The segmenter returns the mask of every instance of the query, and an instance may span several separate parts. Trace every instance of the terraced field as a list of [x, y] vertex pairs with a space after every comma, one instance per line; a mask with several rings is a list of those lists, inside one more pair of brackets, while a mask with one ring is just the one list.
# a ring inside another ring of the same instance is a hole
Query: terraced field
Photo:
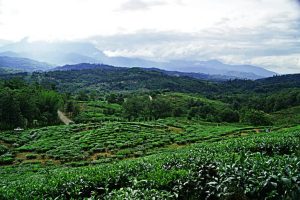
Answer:
[[26, 163], [58, 164], [63, 163], [69, 163], [75, 165], [86, 165], [92, 163], [112, 162], [114, 160], [139, 157], [163, 151], [170, 148], [177, 148], [185, 146], [189, 144], [198, 143], [205, 141], [216, 141], [234, 137], [243, 136], [256, 133], [253, 127], [243, 127], [236, 125], [208, 123], [199, 123], [182, 120], [181, 124], [174, 119], [166, 120], [145, 123], [135, 122], [110, 122], [83, 124], [76, 124], [68, 126], [62, 125], [29, 130], [22, 132], [15, 132], [9, 131], [0, 133], [1, 149], [2, 155], [0, 160], [2, 165], [6, 165], [11, 164], [16, 165]]
[[[4, 141], [4, 136], [10, 133], [1, 133], [1, 144], [5, 150], [1, 151], [2, 157], [10, 154], [13, 162], [1, 167], [0, 194], [1, 199], [65, 199], [221, 199], [297, 199], [300, 194], [300, 126], [288, 128], [281, 128], [267, 133], [257, 128], [249, 127], [245, 128], [226, 125], [210, 125], [193, 124], [188, 127], [199, 131], [191, 134], [188, 128], [184, 123], [177, 127], [169, 125], [171, 122], [164, 121], [165, 124], [123, 123], [112, 123], [64, 126], [57, 126], [22, 132]], [[80, 163], [88, 166], [73, 167]], [[138, 140], [143, 137], [144, 143]], [[95, 144], [103, 144], [101, 147]]]

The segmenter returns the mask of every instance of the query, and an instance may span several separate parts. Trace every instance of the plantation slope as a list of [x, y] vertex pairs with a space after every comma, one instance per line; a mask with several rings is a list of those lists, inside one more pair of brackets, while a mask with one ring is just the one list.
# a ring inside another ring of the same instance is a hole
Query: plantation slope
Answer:
[[6, 149], [4, 154], [0, 158], [0, 164], [5, 165], [17, 165], [29, 162], [52, 164], [68, 163], [71, 165], [82, 165], [112, 162], [117, 160], [140, 157], [160, 152], [177, 147], [200, 142], [222, 140], [231, 138], [256, 134], [256, 130], [252, 127], [245, 127], [236, 125], [226, 124], [206, 123], [202, 124], [196, 121], [194, 122], [179, 123], [173, 120], [159, 120], [161, 121], [144, 123], [136, 122], [110, 122], [83, 124], [75, 124], [67, 126], [55, 126], [29, 130], [16, 134], [12, 131], [0, 132], [0, 141], [11, 144], [11, 149]]
[[50, 167], [45, 168], [38, 165], [22, 165], [22, 167], [1, 167], [0, 199], [81, 199], [85, 198], [96, 199], [297, 199], [300, 194], [299, 188], [300, 184], [300, 159], [299, 155], [300, 125], [268, 133], [254, 134], [250, 136], [241, 138], [233, 138], [216, 142], [206, 142], [175, 150], [132, 160], [125, 160], [109, 164], [73, 168], [67, 167]]

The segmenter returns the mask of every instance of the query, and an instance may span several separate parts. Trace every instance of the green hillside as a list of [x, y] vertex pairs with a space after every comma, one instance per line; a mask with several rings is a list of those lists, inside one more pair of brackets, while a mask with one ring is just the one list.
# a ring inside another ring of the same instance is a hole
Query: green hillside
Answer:
[[141, 69], [103, 68], [69, 71], [58, 71], [43, 73], [1, 75], [0, 88], [0, 199], [143, 199], [176, 199], [180, 200], [201, 199], [221, 200], [238, 199], [256, 200], [261, 199], [279, 199], [296, 200], [300, 195], [300, 130], [299, 121], [300, 91], [296, 82], [292, 85], [286, 85], [276, 76], [273, 80], [286, 89], [274, 90], [264, 86], [264, 80], [252, 81], [207, 82], [185, 77], [172, 77], [156, 72], [146, 71]]
[[157, 71], [150, 71], [139, 68], [118, 68], [114, 67], [110, 68], [103, 68], [99, 68], [79, 70], [58, 71], [54, 71], [43, 73], [32, 73], [32, 81], [37, 81], [43, 85], [47, 86], [52, 84], [56, 85], [57, 89], [62, 92], [70, 92], [75, 93], [81, 90], [107, 92], [116, 91], [114, 92], [134, 91], [167, 90], [182, 92], [189, 92], [208, 91], [214, 89], [213, 85], [206, 81], [203, 81], [187, 77], [177, 77], [165, 75], [164, 73]]
[[[283, 199], [295, 199], [299, 194], [299, 162], [299, 138], [300, 126], [287, 129], [282, 129], [268, 133], [258, 133], [252, 128], [245, 130], [237, 127], [225, 126], [213, 127], [197, 125], [193, 125], [188, 129], [183, 125], [183, 129], [157, 124], [106, 123], [107, 124], [60, 126], [27, 131], [10, 139], [10, 142], [19, 141], [20, 147], [10, 146], [9, 141], [3, 141], [3, 133], [1, 133], [1, 145], [8, 149], [13, 160], [13, 165], [1, 166], [0, 195], [1, 199], [27, 199], [32, 197], [46, 199], [76, 199], [80, 198], [105, 199], [192, 199], [205, 198], [220, 199], [229, 198], [262, 199], [276, 197]], [[31, 134], [36, 134], [34, 139], [28, 140]], [[71, 166], [88, 165], [87, 166], [69, 168]], [[197, 142], [193, 145], [186, 145]], [[10, 135], [7, 131], [5, 135]]]
[[293, 107], [286, 109], [282, 110], [272, 113], [272, 119], [276, 124], [281, 125], [287, 125], [296, 124], [296, 125], [300, 124], [300, 106], [295, 106], [297, 107]]

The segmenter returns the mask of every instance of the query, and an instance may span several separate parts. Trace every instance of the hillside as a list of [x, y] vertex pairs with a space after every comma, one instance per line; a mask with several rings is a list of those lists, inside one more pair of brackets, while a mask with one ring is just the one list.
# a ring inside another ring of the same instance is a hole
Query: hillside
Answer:
[[[106, 92], [111, 91], [157, 90], [167, 90], [183, 92], [188, 92], [209, 91], [214, 90], [214, 86], [208, 82], [186, 77], [178, 77], [170, 76], [158, 71], [151, 71], [138, 68], [127, 68], [115, 67], [104, 65], [81, 64], [73, 66], [74, 65], [57, 68], [62, 70], [60, 71], [53, 71], [42, 73], [32, 73], [32, 81], [38, 81], [44, 85], [55, 84], [59, 91], [70, 92], [77, 92], [81, 90], [87, 90], [89, 91], [94, 90]], [[74, 66], [76, 70], [73, 70]], [[65, 70], [66, 68], [71, 70]]]
[[19, 72], [25, 72], [40, 71], [47, 70], [51, 68], [51, 65], [50, 65], [46, 63], [39, 62], [31, 59], [18, 57], [0, 56], [0, 68], [6, 70], [14, 71]]
[[2, 162], [6, 161], [6, 166], [1, 166], [0, 195], [1, 199], [10, 199], [14, 198], [23, 199], [34, 198], [65, 199], [91, 198], [98, 199], [121, 199], [125, 197], [131, 199], [192, 199], [200, 197], [205, 198], [221, 199], [226, 198], [265, 199], [275, 194], [282, 199], [295, 199], [299, 194], [299, 157], [293, 153], [299, 149], [299, 126], [287, 129], [274, 130], [270, 133], [258, 133], [256, 128], [242, 129], [238, 127], [191, 124], [187, 125], [179, 124], [175, 127], [161, 123], [152, 124], [142, 123], [105, 123], [99, 124], [60, 126], [30, 130], [14, 136], [9, 132], [0, 132], [1, 146]]
[[300, 124], [300, 106], [296, 106], [285, 109], [272, 113], [272, 120], [273, 120], [275, 124], [282, 125], [299, 124]]
[[77, 92], [81, 90], [86, 90], [90, 91], [94, 90], [103, 91], [122, 91], [145, 90], [167, 90], [183, 92], [194, 92], [201, 93], [206, 95], [210, 94], [214, 95], [239, 94], [260, 94], [278, 92], [290, 88], [300, 88], [299, 74], [296, 74], [270, 77], [270, 78], [254, 80], [242, 80], [236, 79], [225, 81], [223, 76], [213, 76], [196, 73], [185, 73], [173, 71], [169, 71], [153, 68], [149, 69], [116, 67], [103, 64], [84, 64], [69, 65], [58, 67], [51, 71], [43, 73], [33, 73], [32, 78], [33, 81], [38, 81], [44, 85], [55, 84], [60, 91], [71, 92]]

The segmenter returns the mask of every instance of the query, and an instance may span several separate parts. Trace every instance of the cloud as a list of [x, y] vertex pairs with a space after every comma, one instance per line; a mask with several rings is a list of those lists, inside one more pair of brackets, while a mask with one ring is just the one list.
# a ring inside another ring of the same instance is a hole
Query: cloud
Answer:
[[[4, 23], [1, 24], [0, 39], [17, 41], [29, 35], [30, 41], [39, 40], [82, 40], [91, 42], [111, 56], [124, 56], [148, 58], [154, 60], [191, 59], [195, 60], [218, 59], [234, 64], [243, 63], [260, 63], [272, 70], [272, 66], [280, 66], [290, 58], [292, 60], [285, 67], [296, 72], [300, 72], [296, 59], [300, 51], [300, 13], [297, 0], [230, 0], [230, 3], [223, 0], [120, 0], [109, 1], [89, 0], [25, 0], [0, 0], [4, 4], [0, 7], [3, 11], [0, 19]], [[283, 69], [274, 67], [279, 70]]]
[[2, 5], [2, 0], [0, 0], [0, 17], [2, 13], [2, 8], [3, 10]]
[[124, 11], [134, 11], [147, 10], [154, 6], [166, 5], [164, 4], [167, 4], [163, 1], [157, 0], [129, 0], [124, 3], [123, 3], [119, 9], [119, 10]]
[[[100, 49], [103, 50], [111, 56], [140, 57], [154, 60], [170, 60], [174, 59], [201, 60], [218, 59], [224, 62], [232, 64], [253, 64], [262, 66], [280, 73], [300, 72], [299, 60], [300, 48], [300, 28], [298, 19], [284, 14], [268, 19], [259, 26], [250, 28], [241, 28], [226, 26], [228, 25], [213, 28], [199, 32], [193, 33], [189, 33], [169, 31], [163, 31], [145, 30], [130, 34], [120, 34], [109, 36], [93, 37], [88, 40], [92, 42]], [[230, 18], [222, 20], [230, 23]]]

